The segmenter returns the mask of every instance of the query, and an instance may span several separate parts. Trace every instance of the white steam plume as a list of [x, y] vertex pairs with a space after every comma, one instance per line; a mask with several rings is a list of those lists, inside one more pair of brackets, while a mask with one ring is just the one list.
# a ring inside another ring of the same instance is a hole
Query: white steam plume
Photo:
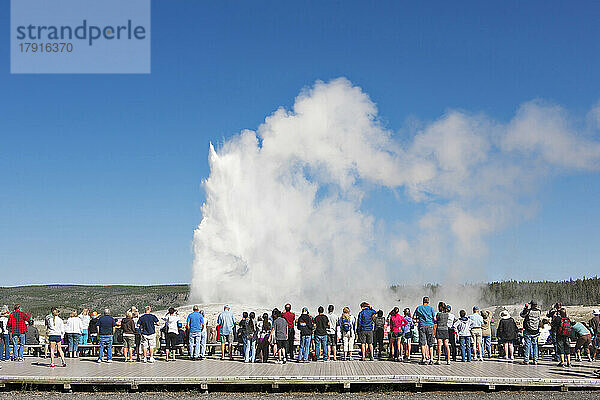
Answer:
[[[234, 302], [273, 305], [286, 301], [347, 303], [355, 305], [364, 299], [392, 303], [385, 290], [390, 285], [389, 270], [402, 269], [409, 282], [448, 281], [484, 278], [478, 271], [486, 252], [485, 237], [534, 214], [536, 186], [541, 179], [567, 169], [596, 171], [600, 169], [600, 145], [589, 132], [576, 132], [563, 109], [536, 101], [522, 105], [513, 119], [504, 125], [485, 116], [452, 111], [412, 132], [400, 140], [378, 122], [376, 106], [361, 89], [341, 77], [328, 83], [319, 82], [298, 96], [292, 110], [278, 109], [255, 131], [246, 130], [228, 140], [216, 151], [211, 144], [209, 152], [210, 175], [204, 182], [206, 201], [202, 207], [202, 221], [194, 233], [194, 257], [192, 298], [205, 302]], [[399, 207], [408, 202], [425, 204], [424, 211], [413, 221], [380, 221], [363, 209], [363, 198], [380, 186], [396, 192]], [[588, 115], [590, 129], [597, 129], [600, 113], [597, 106]]]

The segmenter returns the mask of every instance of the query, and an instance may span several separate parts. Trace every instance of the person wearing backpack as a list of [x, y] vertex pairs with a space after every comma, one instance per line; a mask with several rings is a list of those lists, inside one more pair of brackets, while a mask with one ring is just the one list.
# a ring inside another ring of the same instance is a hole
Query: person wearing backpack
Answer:
[[565, 357], [566, 359], [566, 368], [571, 366], [570, 344], [569, 339], [571, 335], [571, 330], [572, 324], [567, 315], [566, 309], [562, 308], [559, 311], [560, 318], [553, 319], [552, 324], [552, 328], [556, 333], [556, 340], [558, 352], [560, 359], [559, 367], [565, 366]]
[[541, 310], [539, 309], [536, 301], [532, 300], [529, 304], [525, 304], [524, 308], [520, 314], [521, 317], [524, 318], [523, 324], [524, 332], [524, 360], [520, 363], [523, 365], [529, 365], [529, 358], [532, 357], [531, 365], [537, 365], [538, 357], [538, 340], [540, 332]]
[[352, 351], [354, 347], [354, 341], [356, 334], [355, 330], [356, 324], [355, 318], [350, 313], [349, 307], [344, 307], [343, 312], [338, 322], [340, 329], [343, 345], [343, 349], [342, 360], [352, 360]]
[[258, 331], [254, 312], [250, 312], [248, 317], [245, 321], [244, 332], [244, 341], [245, 345], [244, 352], [244, 362], [246, 363], [251, 362], [252, 364], [255, 360], [256, 348], [256, 343], [258, 335]]

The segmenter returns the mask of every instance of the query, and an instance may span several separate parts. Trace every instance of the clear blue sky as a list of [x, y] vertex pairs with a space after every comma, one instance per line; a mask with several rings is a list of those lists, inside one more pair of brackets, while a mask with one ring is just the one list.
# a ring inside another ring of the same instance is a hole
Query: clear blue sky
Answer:
[[[209, 140], [217, 143], [245, 128], [255, 129], [276, 107], [290, 105], [300, 89], [316, 81], [345, 76], [368, 93], [378, 106], [383, 120], [392, 130], [402, 127], [407, 118], [435, 119], [450, 107], [486, 113], [502, 121], [509, 120], [520, 103], [536, 98], [548, 99], [581, 116], [600, 99], [600, 3], [590, 2], [447, 2], [202, 2], [190, 0], [154, 1], [152, 5], [152, 73], [148, 75], [9, 75], [9, 1], [0, 2], [0, 203], [0, 285], [60, 282], [87, 283], [165, 283], [190, 281], [192, 231], [201, 219], [202, 179], [208, 176], [207, 152]], [[536, 217], [489, 239], [490, 253], [487, 264], [489, 278], [558, 279], [597, 273], [600, 256], [600, 180], [598, 174], [582, 173], [551, 181], [539, 195], [540, 209]], [[389, 195], [383, 194], [370, 205], [390, 204]]]

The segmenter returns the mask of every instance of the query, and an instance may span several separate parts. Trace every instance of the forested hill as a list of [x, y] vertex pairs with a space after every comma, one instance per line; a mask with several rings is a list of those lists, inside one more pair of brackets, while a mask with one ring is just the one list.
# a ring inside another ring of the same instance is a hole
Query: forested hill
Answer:
[[482, 301], [489, 305], [494, 305], [513, 304], [525, 302], [535, 299], [540, 303], [547, 306], [560, 301], [565, 305], [596, 305], [600, 304], [600, 278], [596, 277], [590, 278], [579, 279], [563, 281], [508, 281], [494, 282], [483, 285], [482, 292]]
[[51, 307], [56, 305], [61, 311], [63, 316], [74, 309], [80, 311], [84, 307], [100, 312], [105, 308], [109, 308], [114, 315], [121, 315], [133, 305], [141, 309], [148, 304], [154, 309], [163, 309], [173, 306], [178, 306], [187, 303], [189, 292], [189, 285], [124, 286], [117, 285], [105, 286], [69, 285], [42, 285], [40, 286], [31, 286], [9, 287], [0, 288], [0, 304], [8, 305], [11, 309], [14, 304], [20, 304], [23, 310], [35, 318], [43, 317], [48, 314]]
[[574, 279], [563, 281], [505, 281], [486, 283], [464, 284], [457, 288], [448, 288], [438, 284], [429, 284], [418, 287], [414, 286], [398, 285], [391, 287], [397, 294], [400, 301], [417, 298], [426, 295], [437, 300], [440, 296], [444, 297], [448, 293], [465, 293], [474, 301], [483, 306], [494, 306], [518, 304], [523, 304], [535, 299], [540, 304], [547, 307], [560, 301], [565, 305], [600, 305], [600, 280], [597, 276], [592, 278]]

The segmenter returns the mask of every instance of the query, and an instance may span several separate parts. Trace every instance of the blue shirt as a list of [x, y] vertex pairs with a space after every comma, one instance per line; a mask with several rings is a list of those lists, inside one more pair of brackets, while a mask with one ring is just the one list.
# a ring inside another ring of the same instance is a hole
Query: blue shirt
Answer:
[[484, 320], [483, 322], [483, 318], [479, 313], [475, 313], [471, 315], [470, 314], [469, 318], [472, 322], [472, 328], [480, 328], [483, 326]]
[[235, 325], [234, 314], [227, 310], [225, 310], [218, 315], [217, 323], [220, 327], [220, 334], [224, 335], [228, 335], [233, 333], [233, 329]]
[[359, 314], [358, 321], [358, 325], [361, 331], [372, 331], [373, 329], [373, 317], [376, 313], [375, 309], [369, 308], [364, 308]]
[[203, 316], [198, 311], [194, 311], [188, 315], [187, 322], [190, 326], [190, 333], [198, 333], [202, 331], [202, 324], [204, 320]]
[[113, 335], [113, 327], [117, 326], [116, 325], [116, 322], [114, 318], [110, 316], [106, 315], [100, 317], [97, 322], [96, 325], [98, 329], [98, 335]]
[[138, 325], [140, 329], [142, 335], [151, 335], [155, 333], [155, 325], [159, 320], [155, 315], [146, 313], [139, 317], [138, 321]]
[[433, 323], [435, 315], [435, 310], [430, 306], [425, 304], [417, 307], [414, 313], [414, 317], [417, 317], [419, 320], [419, 327], [429, 326], [433, 326]]

